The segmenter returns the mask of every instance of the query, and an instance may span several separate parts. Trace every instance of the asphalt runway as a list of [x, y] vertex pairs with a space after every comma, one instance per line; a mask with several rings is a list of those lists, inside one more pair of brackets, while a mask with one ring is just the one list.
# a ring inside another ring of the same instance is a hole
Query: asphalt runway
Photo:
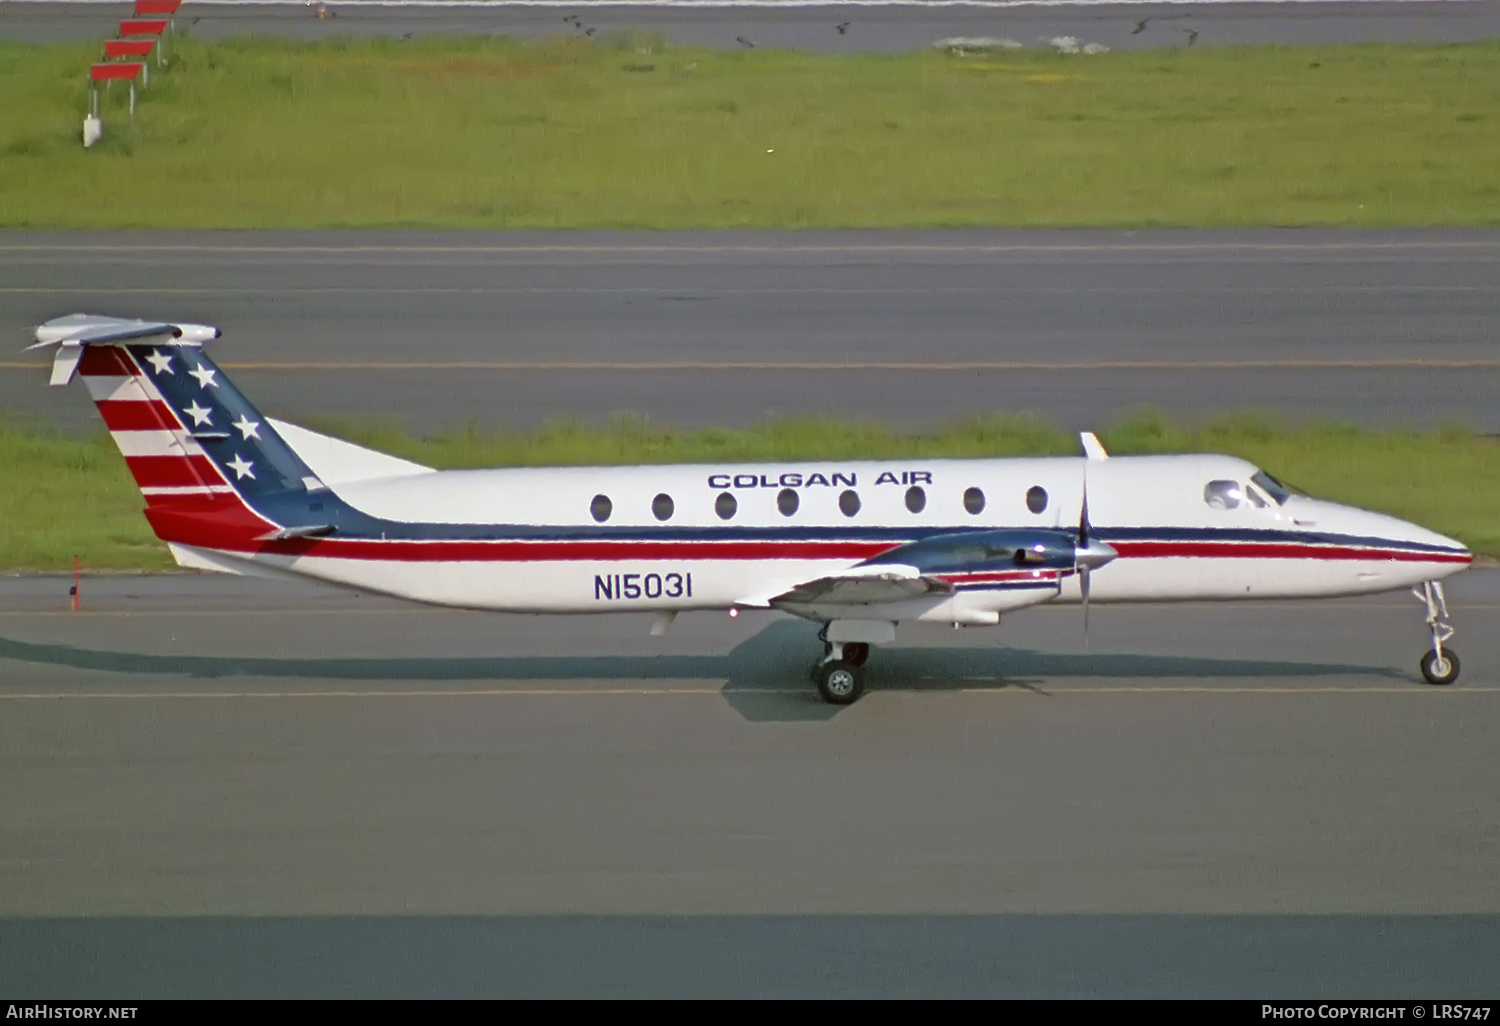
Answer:
[[915, 428], [982, 412], [1033, 412], [1070, 431], [1100, 428], [1145, 405], [1191, 422], [1242, 409], [1376, 425], [1465, 423], [1484, 432], [1500, 430], [1500, 358], [1493, 331], [1500, 318], [1500, 231], [1333, 232], [1271, 230], [1230, 232], [707, 233], [0, 233], [0, 369], [0, 407], [23, 418], [94, 431], [97, 419], [82, 388], [49, 389], [44, 361], [20, 352], [37, 323], [74, 311], [208, 322], [225, 330], [213, 352], [266, 412], [296, 421], [325, 416], [388, 416], [422, 432], [477, 423], [530, 429], [555, 419], [605, 422], [621, 411], [680, 426], [743, 425], [776, 416], [832, 415]]
[[[538, 6], [497, 5], [432, 8], [418, 4], [378, 6], [326, 3], [333, 16], [318, 20], [312, 8], [301, 3], [240, 5], [189, 1], [177, 23], [205, 40], [253, 34], [305, 39], [369, 35], [490, 34], [532, 39], [587, 34], [606, 42], [613, 33], [632, 31], [664, 34], [673, 44], [731, 48], [753, 45], [830, 52], [909, 51], [952, 37], [1001, 37], [1033, 48], [1061, 35], [1118, 49], [1269, 43], [1318, 44], [1361, 42], [1464, 42], [1500, 37], [1500, 4], [1491, 0], [1448, 0], [1444, 2], [1341, 2], [1161, 4], [1145, 2], [1079, 5], [943, 6], [918, 3], [886, 6], [848, 4], [694, 8], [690, 6], [638, 7], [585, 2]], [[0, 2], [0, 38], [39, 42], [104, 38], [115, 21], [130, 15], [130, 4]]]
[[648, 637], [648, 617], [537, 618], [444, 611], [300, 585], [203, 576], [85, 578], [80, 613], [69, 612], [65, 578], [0, 580], [0, 982], [25, 997], [283, 996], [1061, 996], [1492, 999], [1500, 941], [1500, 769], [1492, 748], [1500, 713], [1500, 570], [1474, 569], [1449, 583], [1464, 678], [1447, 689], [1420, 684], [1414, 665], [1424, 646], [1419, 605], [1406, 594], [1314, 603], [1098, 608], [1087, 647], [1076, 608], [1019, 613], [999, 629], [906, 628], [871, 660], [870, 692], [852, 708], [828, 708], [801, 678], [817, 647], [811, 625], [770, 615], [684, 614], [664, 639]]

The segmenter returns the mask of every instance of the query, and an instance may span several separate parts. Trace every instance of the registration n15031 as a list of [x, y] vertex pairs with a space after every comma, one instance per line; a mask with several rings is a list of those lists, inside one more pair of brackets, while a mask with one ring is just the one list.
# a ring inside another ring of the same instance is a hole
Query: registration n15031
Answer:
[[594, 597], [596, 601], [671, 598], [690, 598], [693, 594], [692, 574], [677, 572], [649, 572], [645, 573], [619, 573], [594, 576]]

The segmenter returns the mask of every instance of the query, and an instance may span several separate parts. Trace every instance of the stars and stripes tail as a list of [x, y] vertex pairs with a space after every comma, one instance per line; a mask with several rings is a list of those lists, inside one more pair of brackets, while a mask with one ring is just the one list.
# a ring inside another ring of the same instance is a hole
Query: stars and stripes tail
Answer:
[[168, 342], [152, 344], [97, 344], [86, 346], [76, 367], [147, 503], [146, 515], [163, 540], [208, 544], [229, 535], [263, 537], [279, 529], [275, 506], [322, 489], [322, 483], [199, 346]]
[[206, 501], [236, 493], [221, 471], [138, 364], [127, 346], [120, 345], [88, 346], [77, 369], [149, 506], [181, 500]]

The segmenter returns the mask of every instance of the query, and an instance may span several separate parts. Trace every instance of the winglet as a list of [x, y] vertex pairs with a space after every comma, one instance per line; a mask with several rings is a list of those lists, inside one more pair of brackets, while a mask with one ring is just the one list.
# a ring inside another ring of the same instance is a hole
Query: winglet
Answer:
[[1086, 458], [1095, 461], [1101, 461], [1108, 458], [1107, 452], [1094, 434], [1090, 432], [1082, 432], [1080, 437]]

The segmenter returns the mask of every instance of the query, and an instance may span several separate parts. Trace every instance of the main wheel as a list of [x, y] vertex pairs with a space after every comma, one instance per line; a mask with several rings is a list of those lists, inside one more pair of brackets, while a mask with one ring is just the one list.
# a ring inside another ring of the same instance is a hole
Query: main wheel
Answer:
[[862, 675], [858, 667], [847, 662], [835, 660], [822, 664], [817, 670], [816, 681], [819, 693], [825, 702], [835, 705], [848, 705], [860, 697], [863, 688]]
[[1420, 663], [1421, 672], [1428, 683], [1435, 685], [1444, 685], [1452, 683], [1460, 674], [1460, 662], [1454, 651], [1445, 647], [1440, 658], [1436, 652], [1430, 651], [1424, 654]]

